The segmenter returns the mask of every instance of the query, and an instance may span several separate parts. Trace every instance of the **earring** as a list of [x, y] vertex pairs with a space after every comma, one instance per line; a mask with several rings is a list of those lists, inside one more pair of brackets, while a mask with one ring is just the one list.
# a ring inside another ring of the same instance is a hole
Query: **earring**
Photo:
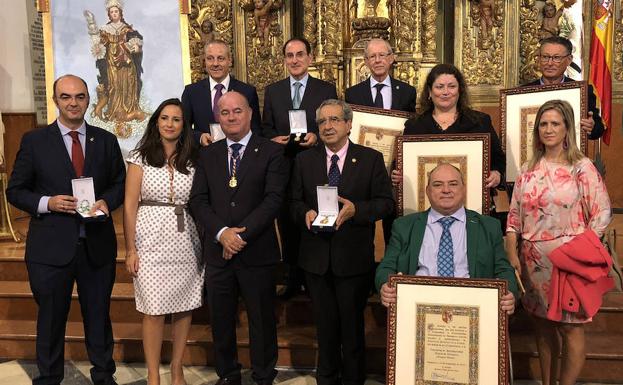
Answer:
[[563, 142], [563, 149], [566, 150], [568, 149], [568, 136], [565, 136], [565, 138]]

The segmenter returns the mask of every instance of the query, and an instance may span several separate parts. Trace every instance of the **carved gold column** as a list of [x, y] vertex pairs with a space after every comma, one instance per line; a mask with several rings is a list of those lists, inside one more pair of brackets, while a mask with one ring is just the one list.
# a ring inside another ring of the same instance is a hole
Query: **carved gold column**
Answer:
[[518, 3], [501, 0], [458, 0], [455, 18], [455, 36], [460, 37], [454, 40], [455, 63], [461, 70], [470, 88], [470, 93], [473, 105], [499, 105], [499, 89], [517, 84], [517, 34], [516, 16], [518, 12]]
[[535, 0], [522, 0], [519, 9], [519, 15], [520, 19], [519, 26], [520, 45], [519, 52], [520, 56], [519, 67], [519, 84], [526, 83], [538, 77], [536, 57], [538, 53], [539, 37], [538, 33], [540, 24], [538, 17], [540, 11], [537, 9]]
[[339, 93], [343, 86], [343, 78], [339, 71], [342, 66], [343, 37], [344, 13], [343, 0], [317, 0], [316, 16], [317, 30], [318, 35], [314, 61], [313, 66], [310, 70], [312, 74], [322, 79], [335, 84]]

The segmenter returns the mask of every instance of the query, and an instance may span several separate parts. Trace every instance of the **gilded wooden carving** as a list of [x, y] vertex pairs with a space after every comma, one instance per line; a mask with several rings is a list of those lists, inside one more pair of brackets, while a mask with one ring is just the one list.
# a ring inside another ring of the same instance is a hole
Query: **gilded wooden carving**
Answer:
[[312, 47], [316, 47], [317, 43], [316, 32], [317, 34], [316, 15], [316, 0], [303, 0], [303, 18], [304, 30], [303, 34], [305, 38], [309, 41]]
[[434, 61], [436, 58], [436, 33], [437, 35], [436, 20], [438, 15], [437, 10], [437, 0], [424, 0], [422, 5], [423, 23], [422, 50], [425, 61]]
[[337, 55], [338, 51], [342, 49], [342, 11], [341, 0], [321, 0], [321, 10], [320, 17], [322, 25], [321, 48], [320, 55]]
[[482, 50], [488, 50], [494, 43], [494, 29], [502, 26], [504, 19], [502, 4], [493, 0], [473, 0], [470, 9], [470, 16], [474, 25], [478, 28], [477, 40], [478, 48]]
[[396, 1], [396, 5], [393, 11], [394, 12], [393, 17], [394, 23], [393, 27], [395, 43], [395, 49], [397, 53], [404, 52], [420, 51], [420, 38], [419, 34], [420, 28], [414, 27], [419, 25], [421, 16], [419, 10], [420, 4], [420, 0], [413, 0], [409, 1]]
[[203, 47], [206, 42], [215, 38], [221, 39], [231, 44], [233, 43], [233, 33], [231, 8], [230, 3], [222, 0], [196, 0], [192, 2], [189, 17], [189, 32], [191, 64], [191, 77], [193, 82], [199, 81], [205, 77], [205, 73], [203, 55]]
[[538, 36], [540, 25], [538, 18], [539, 11], [534, 0], [522, 0], [519, 10], [520, 16], [520, 21], [519, 25], [520, 31], [520, 51], [519, 74], [519, 83], [526, 83], [538, 77], [537, 68], [536, 57], [538, 53], [538, 48], [539, 40]]

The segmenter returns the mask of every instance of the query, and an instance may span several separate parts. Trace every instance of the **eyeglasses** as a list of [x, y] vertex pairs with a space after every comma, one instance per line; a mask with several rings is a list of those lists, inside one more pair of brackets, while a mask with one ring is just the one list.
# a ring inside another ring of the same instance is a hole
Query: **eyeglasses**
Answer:
[[564, 59], [571, 55], [557, 56], [559, 55], [554, 56], [544, 55], [540, 55], [539, 58], [542, 63], [547, 63], [551, 60], [555, 63], [561, 63], [563, 59]]
[[334, 116], [332, 116], [327, 119], [324, 118], [322, 119], [317, 120], [316, 123], [318, 126], [322, 126], [328, 122], [329, 122], [333, 125], [343, 121], [345, 121], [345, 119], [340, 117]]
[[383, 60], [389, 57], [393, 53], [380, 53], [378, 54], [370, 55], [366, 56], [368, 60], [369, 59], [372, 60], [376, 60], [378, 59]]

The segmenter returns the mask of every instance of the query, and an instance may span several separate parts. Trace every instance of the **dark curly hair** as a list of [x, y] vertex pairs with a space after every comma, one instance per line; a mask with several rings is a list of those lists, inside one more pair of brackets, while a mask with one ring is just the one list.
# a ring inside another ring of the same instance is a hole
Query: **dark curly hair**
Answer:
[[188, 176], [189, 171], [188, 166], [194, 166], [196, 158], [197, 151], [191, 129], [188, 121], [183, 115], [183, 109], [181, 101], [177, 98], [171, 98], [162, 102], [151, 116], [149, 120], [145, 131], [135, 150], [146, 164], [155, 167], [163, 167], [166, 162], [164, 149], [161, 140], [157, 122], [164, 108], [171, 105], [178, 106], [182, 112], [183, 122], [183, 128], [177, 143], [175, 151], [172, 157], [172, 166], [180, 172]]
[[462, 115], [470, 118], [474, 118], [474, 115], [470, 107], [467, 86], [465, 79], [461, 72], [453, 64], [438, 64], [432, 68], [426, 79], [425, 85], [421, 93], [420, 98], [421, 109], [422, 113], [427, 112], [433, 112], [434, 106], [430, 94], [433, 84], [438, 77], [445, 74], [454, 76], [458, 82], [459, 88], [459, 97], [457, 103], [457, 111]]

